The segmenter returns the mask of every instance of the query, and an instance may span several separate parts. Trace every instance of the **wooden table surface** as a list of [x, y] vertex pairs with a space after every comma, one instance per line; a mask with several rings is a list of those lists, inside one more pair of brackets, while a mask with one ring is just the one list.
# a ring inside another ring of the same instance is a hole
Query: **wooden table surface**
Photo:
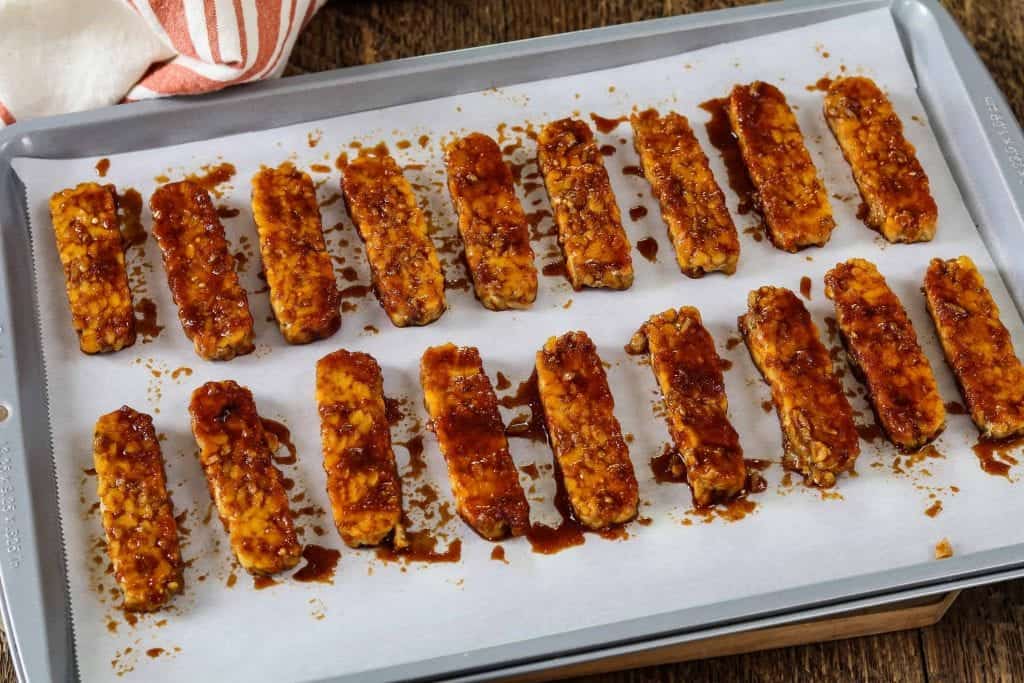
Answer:
[[[909, 681], [1024, 680], [1024, 584], [1023, 580], [963, 592], [940, 624], [923, 629], [617, 673], [580, 680], [600, 682], [738, 680], [751, 681], [834, 680], [865, 681]], [[755, 3], [743, 0], [333, 0], [312, 21], [297, 42], [285, 75], [297, 74], [677, 14]], [[942, 0], [958, 21], [1007, 96], [1019, 120], [1024, 120], [1024, 0]], [[0, 635], [0, 683], [15, 680], [6, 645]]]

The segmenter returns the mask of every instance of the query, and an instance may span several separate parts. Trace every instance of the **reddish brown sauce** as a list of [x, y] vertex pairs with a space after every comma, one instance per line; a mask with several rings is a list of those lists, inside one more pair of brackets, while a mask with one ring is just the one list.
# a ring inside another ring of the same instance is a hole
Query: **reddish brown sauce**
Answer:
[[629, 209], [629, 215], [632, 221], [636, 221], [640, 220], [648, 214], [648, 210], [643, 205], [637, 205]]
[[364, 326], [363, 330], [371, 334], [375, 334], [379, 333], [379, 329], [375, 326], [369, 324]]
[[144, 244], [148, 236], [141, 222], [142, 198], [139, 192], [131, 187], [118, 195], [118, 208], [120, 215], [122, 239], [125, 248]]
[[301, 582], [317, 582], [333, 584], [334, 574], [340, 558], [340, 554], [338, 550], [326, 548], [313, 544], [304, 547], [302, 555], [306, 562], [293, 576], [294, 580]]
[[1020, 437], [1006, 440], [995, 440], [981, 439], [974, 445], [972, 449], [978, 458], [982, 470], [991, 475], [1009, 478], [1009, 472], [1012, 465], [1018, 464], [1018, 460], [1010, 452], [1024, 445], [1024, 438]]
[[622, 116], [615, 118], [609, 118], [601, 116], [595, 113], [591, 113], [590, 117], [594, 122], [597, 129], [600, 133], [605, 134], [611, 133], [614, 130], [623, 122], [627, 120], [627, 116]]
[[143, 338], [143, 343], [148, 342], [157, 337], [164, 328], [157, 324], [157, 309], [154, 301], [147, 297], [140, 299], [134, 308], [136, 315], [136, 330]]
[[232, 218], [238, 216], [240, 213], [240, 209], [227, 206], [228, 205], [217, 205], [217, 215], [222, 218]]
[[384, 400], [385, 404], [385, 415], [389, 425], [395, 425], [403, 419], [404, 415], [402, 408], [403, 400], [391, 398], [385, 396]]
[[560, 260], [555, 262], [545, 264], [542, 268], [542, 275], [550, 277], [559, 277], [566, 278], [567, 274], [565, 262]]
[[501, 391], [505, 390], [511, 387], [511, 382], [506, 375], [499, 371], [496, 376], [496, 380], [495, 389]]
[[762, 410], [766, 413], [771, 413], [774, 407], [773, 401], [769, 400], [763, 400], [761, 403]]
[[165, 652], [164, 648], [156, 647], [146, 650], [146, 655], [152, 658], [156, 658]]
[[856, 424], [856, 429], [860, 438], [867, 442], [871, 443], [875, 442], [883, 437], [882, 429], [875, 423], [869, 424]]
[[604, 156], [611, 156], [616, 153], [617, 149], [614, 145], [606, 144], [599, 148], [600, 153]]
[[105, 177], [110, 166], [110, 160], [106, 157], [102, 158], [96, 163], [95, 168], [100, 178]]
[[533, 552], [540, 554], [555, 554], [571, 547], [585, 544], [584, 527], [576, 521], [572, 513], [570, 504], [560, 476], [555, 476], [556, 489], [554, 504], [561, 517], [561, 521], [557, 527], [536, 523], [532, 524], [527, 531], [526, 536], [531, 545]]
[[387, 561], [438, 563], [452, 563], [459, 562], [461, 558], [461, 539], [452, 540], [444, 551], [437, 550], [438, 539], [429, 530], [419, 530], [417, 531], [406, 531], [405, 536], [408, 543], [406, 547], [399, 549], [387, 546], [381, 546], [376, 549], [376, 558]]
[[261, 575], [253, 577], [253, 585], [256, 590], [260, 590], [277, 585], [278, 581], [269, 576]]
[[370, 293], [371, 289], [369, 286], [363, 285], [352, 285], [341, 290], [340, 295], [342, 299], [357, 299], [365, 297]]
[[934, 518], [942, 511], [943, 507], [942, 501], [936, 500], [925, 510], [925, 514], [930, 517]]
[[[348, 156], [346, 152], [341, 152], [336, 159], [334, 163], [335, 168], [340, 171], [344, 171], [348, 165]], [[354, 142], [350, 144], [350, 148], [351, 146], [358, 144]]]
[[859, 220], [865, 220], [869, 213], [869, 209], [868, 205], [864, 202], [860, 202], [857, 209], [856, 216]]
[[[827, 92], [833, 83], [832, 79], [826, 76], [818, 79], [815, 83], [805, 86], [806, 90], [811, 91], [818, 91]], [[826, 58], [829, 53], [825, 53]]]
[[226, 586], [231, 589], [237, 582], [237, 574], [233, 571], [228, 577], [226, 581]]
[[297, 460], [297, 450], [291, 439], [291, 433], [287, 426], [277, 421], [265, 418], [261, 418], [261, 420], [264, 430], [268, 435], [268, 440], [271, 450], [276, 452], [280, 446], [284, 445], [288, 453], [287, 457], [274, 454], [273, 458], [274, 462], [281, 465], [287, 465], [294, 464]]
[[491, 560], [498, 561], [508, 564], [510, 564], [506, 558], [505, 550], [503, 546], [499, 545], [495, 545], [491, 552], [490, 556]]
[[651, 262], [657, 262], [658, 244], [655, 238], [651, 237], [647, 237], [637, 241], [637, 249], [645, 259]]
[[727, 112], [728, 98], [716, 98], [704, 102], [699, 106], [710, 114], [711, 118], [705, 125], [710, 142], [718, 151], [726, 167], [729, 187], [739, 196], [740, 200], [737, 210], [741, 215], [749, 213], [756, 205], [756, 190], [750, 178], [743, 160], [738, 143], [733, 133]]
[[424, 441], [422, 435], [416, 435], [403, 442], [396, 441], [395, 444], [406, 449], [409, 455], [409, 471], [408, 476], [414, 479], [419, 477], [426, 470], [426, 463], [423, 456], [424, 450]]
[[638, 166], [634, 165], [628, 165], [622, 168], [622, 175], [641, 177], [643, 177], [643, 173], [642, 169]]
[[536, 481], [540, 477], [540, 473], [538, 468], [535, 463], [531, 463], [520, 467], [520, 471], [527, 475], [532, 480]]
[[323, 164], [313, 164], [309, 167], [313, 172], [326, 174], [331, 172], [330, 166]]
[[219, 198], [223, 195], [223, 191], [219, 189], [219, 186], [233, 178], [236, 172], [235, 165], [228, 163], [223, 163], [215, 165], [202, 166], [202, 173], [189, 174], [185, 179], [197, 184], [215, 196]]
[[340, 270], [340, 274], [345, 281], [350, 282], [356, 281], [358, 278], [358, 274], [354, 267], [346, 266]]
[[547, 436], [543, 410], [540, 399], [538, 387], [536, 371], [526, 380], [520, 383], [515, 394], [499, 398], [499, 404], [507, 409], [520, 408], [528, 408], [529, 414], [519, 414], [511, 420], [505, 430], [506, 436], [514, 438], [523, 438], [546, 444]]
[[945, 409], [948, 414], [955, 415], [962, 415], [967, 413], [966, 409], [964, 405], [956, 401], [952, 401], [945, 403]]
[[425, 148], [429, 145], [430, 140], [429, 136], [424, 134], [419, 137], [417, 141], [421, 148]]
[[650, 458], [650, 468], [657, 483], [686, 483], [688, 478], [685, 464], [677, 449], [673, 445], [665, 444], [661, 454]]
[[322, 134], [320, 131], [314, 131], [307, 134], [307, 141], [308, 147], [313, 148], [317, 146], [321, 140]]
[[413, 144], [408, 140], [404, 139], [400, 140], [395, 144], [398, 149], [408, 149]]
[[738, 337], [729, 337], [726, 342], [726, 350], [732, 350], [738, 346], [742, 343], [742, 339]]
[[802, 276], [800, 282], [800, 292], [803, 297], [808, 300], [812, 299], [811, 292], [812, 282], [810, 278], [806, 276]]

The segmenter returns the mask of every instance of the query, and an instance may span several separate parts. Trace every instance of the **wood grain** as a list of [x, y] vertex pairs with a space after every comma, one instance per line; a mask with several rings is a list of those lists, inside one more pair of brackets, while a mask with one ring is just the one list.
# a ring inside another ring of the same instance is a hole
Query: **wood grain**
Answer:
[[[624, 683], [636, 681], [754, 681], [833, 680], [856, 681], [943, 681], [1024, 680], [1024, 580], [964, 592], [940, 624], [923, 629], [654, 667], [578, 679], [602, 683]], [[298, 40], [285, 75], [297, 74], [676, 14], [752, 4], [754, 0], [367, 0], [331, 2], [316, 16]], [[1024, 119], [1024, 10], [1020, 0], [942, 0], [962, 27], [1011, 103], [1018, 119]], [[0, 632], [0, 683], [12, 683], [15, 679], [5, 636]]]

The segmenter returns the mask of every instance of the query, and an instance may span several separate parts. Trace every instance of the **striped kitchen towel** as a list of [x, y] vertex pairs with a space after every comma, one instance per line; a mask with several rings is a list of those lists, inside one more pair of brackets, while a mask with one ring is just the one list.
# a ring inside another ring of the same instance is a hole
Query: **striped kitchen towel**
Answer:
[[0, 128], [21, 119], [90, 109], [121, 102], [173, 95], [210, 92], [239, 83], [277, 77], [282, 73], [299, 32], [327, 0], [0, 0]]

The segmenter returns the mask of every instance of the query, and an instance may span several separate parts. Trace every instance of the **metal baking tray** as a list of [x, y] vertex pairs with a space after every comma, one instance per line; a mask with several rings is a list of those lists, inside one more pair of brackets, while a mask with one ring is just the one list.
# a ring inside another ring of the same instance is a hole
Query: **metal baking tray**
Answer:
[[[77, 677], [48, 422], [47, 392], [41, 358], [23, 189], [10, 166], [16, 156], [52, 158], [104, 155], [304, 122], [354, 112], [647, 60], [882, 8], [890, 9], [919, 84], [930, 121], [969, 210], [1019, 309], [1024, 305], [1024, 266], [1012, 254], [1024, 244], [1024, 137], [1005, 100], [972, 48], [937, 0], [788, 0], [778, 3], [649, 21], [334, 71], [245, 86], [206, 96], [144, 102], [22, 123], [0, 131], [0, 507], [0, 606], [16, 670], [22, 680], [72, 680]], [[745, 630], [806, 620], [1024, 576], [1024, 544], [964, 557], [643, 618], [373, 671], [359, 676], [360, 680], [431, 679], [482, 680], [539, 673], [546, 669]]]

